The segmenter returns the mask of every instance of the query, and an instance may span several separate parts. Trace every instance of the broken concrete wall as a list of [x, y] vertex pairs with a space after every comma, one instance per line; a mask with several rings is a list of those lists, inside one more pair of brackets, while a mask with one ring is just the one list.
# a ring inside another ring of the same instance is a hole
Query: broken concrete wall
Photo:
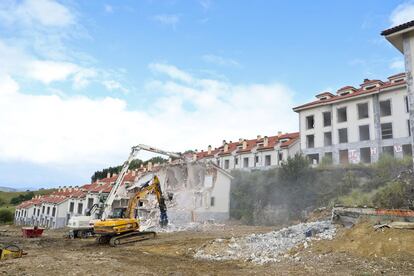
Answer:
[[392, 209], [386, 209], [364, 208], [342, 207], [335, 207], [332, 211], [332, 221], [335, 223], [341, 224], [345, 226], [351, 226], [355, 224], [358, 220], [363, 219], [367, 219], [375, 223], [382, 224], [391, 222], [395, 221], [408, 222], [414, 222], [414, 210]]
[[[161, 183], [161, 188], [165, 197], [169, 194], [173, 195], [172, 201], [166, 201], [168, 215], [170, 223], [175, 224], [180, 224], [192, 222], [201, 222], [210, 221], [221, 222], [229, 219], [230, 189], [231, 175], [210, 163], [195, 162], [191, 162], [175, 164], [167, 164], [159, 167], [150, 172], [147, 172], [139, 176], [135, 183], [128, 189], [131, 195], [139, 187], [157, 175]], [[149, 195], [147, 198], [142, 200], [142, 205], [138, 209], [138, 213], [143, 225], [148, 224], [157, 224], [159, 217], [158, 205], [154, 195]]]

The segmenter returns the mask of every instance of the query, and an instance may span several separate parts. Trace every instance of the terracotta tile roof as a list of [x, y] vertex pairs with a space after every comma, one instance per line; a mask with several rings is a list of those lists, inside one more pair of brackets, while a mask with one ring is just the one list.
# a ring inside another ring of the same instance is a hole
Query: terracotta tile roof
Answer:
[[[294, 111], [297, 112], [300, 110], [310, 108], [310, 107], [322, 105], [339, 101], [363, 95], [368, 95], [381, 92], [384, 89], [403, 85], [407, 84], [405, 80], [400, 82], [392, 83], [391, 81], [383, 82], [380, 81], [380, 87], [375, 87], [368, 90], [362, 88], [371, 83], [377, 82], [380, 80], [369, 80], [363, 83], [361, 88], [356, 90], [352, 93], [344, 95], [337, 95], [331, 98], [320, 100], [320, 99], [298, 106], [293, 108]], [[351, 86], [346, 86], [337, 91], [344, 90], [346, 87], [351, 88]], [[390, 77], [394, 77], [399, 75], [403, 76], [403, 73], [396, 75]]]
[[414, 20], [413, 20], [397, 26], [387, 29], [381, 32], [381, 35], [386, 36], [402, 30], [409, 28], [414, 26]]
[[280, 139], [284, 139], [288, 138], [290, 140], [285, 141], [280, 144], [280, 147], [283, 148], [289, 147], [291, 145], [295, 142], [298, 141], [299, 137], [299, 132], [294, 132], [296, 133], [291, 133], [285, 134], [280, 137]]
[[[278, 145], [280, 139], [287, 139], [291, 140], [292, 139], [296, 140], [299, 139], [299, 132], [295, 132], [293, 133], [288, 133], [277, 136], [278, 135], [268, 137], [268, 145], [265, 147], [262, 145], [264, 141], [264, 137], [257, 139], [250, 139], [246, 140], [247, 144], [246, 149], [239, 149], [243, 144], [243, 142], [234, 142], [228, 143], [228, 151], [224, 153], [224, 146], [221, 146], [213, 151], [212, 150], [212, 154], [208, 155], [205, 151], [198, 152], [196, 155], [198, 159], [202, 159], [206, 157], [210, 157], [218, 153], [218, 156], [225, 156], [234, 153], [241, 154], [250, 152], [254, 149], [261, 151], [270, 150], [274, 149], [276, 145]], [[294, 141], [291, 142], [287, 141], [281, 145], [286, 147], [293, 143]]]

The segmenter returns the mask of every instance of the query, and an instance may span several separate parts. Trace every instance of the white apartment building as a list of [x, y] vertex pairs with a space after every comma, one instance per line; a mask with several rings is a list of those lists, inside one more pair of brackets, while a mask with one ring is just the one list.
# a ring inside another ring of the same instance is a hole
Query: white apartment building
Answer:
[[279, 131], [278, 135], [268, 137], [268, 136], [261, 137], [259, 134], [256, 139], [240, 139], [236, 142], [229, 141], [229, 142], [224, 141], [220, 147], [212, 149], [211, 144], [206, 151], [202, 151], [195, 154], [194, 159], [211, 161], [221, 168], [226, 170], [241, 169], [249, 170], [254, 169], [266, 169], [279, 166], [282, 161], [286, 161], [288, 157], [291, 157], [300, 152], [299, 133], [289, 133], [283, 134]]
[[329, 158], [334, 164], [359, 163], [369, 163], [377, 161], [381, 154], [388, 154], [400, 158], [407, 156], [411, 156], [412, 152], [410, 135], [409, 106], [407, 95], [406, 77], [404, 73], [388, 77], [387, 81], [365, 79], [363, 83], [357, 88], [350, 86], [346, 86], [340, 89], [334, 94], [326, 92], [316, 95], [317, 100], [294, 108], [293, 110], [299, 114], [300, 146], [302, 153], [307, 156], [315, 163], [319, 163], [323, 157]]
[[[86, 215], [93, 206], [103, 200], [109, 193], [118, 175], [110, 175], [91, 184], [87, 184], [80, 187], [60, 187], [55, 191], [49, 195], [35, 197], [30, 200], [23, 202], [16, 207], [15, 216], [15, 225], [23, 225], [38, 226], [53, 229], [65, 227], [69, 219], [73, 216], [79, 216]], [[124, 178], [122, 185], [130, 185], [134, 182], [136, 175], [136, 171], [130, 171]]]

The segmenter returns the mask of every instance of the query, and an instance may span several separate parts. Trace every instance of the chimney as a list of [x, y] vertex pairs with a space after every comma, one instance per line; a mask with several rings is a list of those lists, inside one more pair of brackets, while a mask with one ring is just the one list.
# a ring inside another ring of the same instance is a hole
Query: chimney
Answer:
[[278, 136], [281, 136], [282, 135], [282, 131], [278, 131]]
[[107, 172], [107, 178], [110, 178], [111, 177], [111, 173], [109, 172]]
[[208, 147], [208, 153], [210, 156], [212, 149], [211, 145], [210, 144]]
[[228, 152], [228, 145], [226, 142], [224, 145], [224, 151], [225, 153]]
[[245, 139], [244, 138], [242, 146], [243, 150], [247, 149], [247, 140]]
[[264, 136], [264, 141], [263, 146], [266, 147], [268, 146], [268, 136]]
[[116, 177], [117, 175], [117, 173], [113, 173], [112, 176], [112, 177]]
[[243, 139], [241, 138], [239, 138], [239, 143], [242, 143], [243, 141]]
[[197, 159], [197, 154], [195, 152], [193, 155], [193, 161], [196, 161]]
[[260, 140], [261, 139], [261, 135], [257, 135], [257, 140]]
[[153, 170], [152, 169], [152, 162], [148, 162], [147, 165], [148, 172], [149, 171]]
[[366, 78], [365, 80], [364, 78], [364, 83], [371, 81], [370, 80]]
[[224, 146], [226, 144], [226, 140], [223, 140], [222, 145]]

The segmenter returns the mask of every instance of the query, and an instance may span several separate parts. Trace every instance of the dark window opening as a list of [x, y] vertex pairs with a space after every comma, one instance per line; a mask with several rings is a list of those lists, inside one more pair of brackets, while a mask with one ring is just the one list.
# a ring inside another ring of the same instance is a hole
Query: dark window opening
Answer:
[[308, 158], [312, 165], [313, 164], [318, 164], [319, 162], [319, 154], [308, 154], [307, 156]]
[[337, 121], [340, 122], [346, 122], [347, 120], [347, 111], [346, 107], [341, 108], [337, 109], [337, 118], [338, 116]]
[[391, 101], [389, 100], [384, 100], [386, 101], [381, 101], [379, 102], [380, 108], [380, 116], [382, 117], [386, 116], [390, 116], [391, 114]]
[[392, 139], [393, 137], [392, 123], [383, 123], [385, 124], [381, 124], [381, 131], [382, 139]]
[[226, 160], [225, 159], [224, 164], [225, 169], [229, 169], [229, 164], [230, 160]]
[[323, 121], [324, 127], [329, 126], [331, 126], [331, 112], [323, 112]]
[[80, 214], [82, 214], [83, 204], [82, 203], [78, 203], [78, 209], [77, 213]]
[[410, 144], [404, 144], [406, 145], [402, 145], [403, 157], [412, 157], [412, 145]]
[[364, 126], [359, 126], [359, 131], [360, 141], [363, 141], [370, 140], [370, 134], [369, 125], [362, 125]]
[[333, 156], [332, 152], [326, 152], [324, 155], [325, 162], [329, 163], [327, 164], [332, 164], [333, 162]]
[[266, 155], [265, 158], [265, 166], [270, 166], [271, 164], [271, 155]]
[[363, 163], [371, 163], [371, 151], [370, 147], [366, 147], [368, 148], [361, 148], [360, 151], [360, 161]]
[[358, 109], [358, 118], [361, 119], [368, 118], [369, 116], [368, 107], [368, 103], [361, 103], [357, 105]]
[[216, 198], [212, 197], [210, 199], [210, 206], [214, 206], [215, 204], [215, 199]]
[[70, 202], [69, 211], [70, 212], [74, 212], [74, 202]]
[[306, 138], [307, 148], [314, 148], [314, 135], [307, 135]]
[[247, 157], [246, 156], [243, 160], [243, 167], [245, 168], [249, 167], [249, 158]]
[[407, 113], [409, 113], [409, 105], [408, 96], [405, 96], [404, 101], [405, 99], [405, 108]]
[[330, 132], [325, 132], [324, 135], [324, 146], [331, 146], [332, 144], [332, 133]]
[[347, 128], [341, 128], [343, 129], [338, 129], [339, 143], [347, 143], [348, 141]]
[[307, 116], [306, 119], [306, 123], [307, 129], [313, 129], [314, 127], [314, 117], [312, 114], [311, 116]]

